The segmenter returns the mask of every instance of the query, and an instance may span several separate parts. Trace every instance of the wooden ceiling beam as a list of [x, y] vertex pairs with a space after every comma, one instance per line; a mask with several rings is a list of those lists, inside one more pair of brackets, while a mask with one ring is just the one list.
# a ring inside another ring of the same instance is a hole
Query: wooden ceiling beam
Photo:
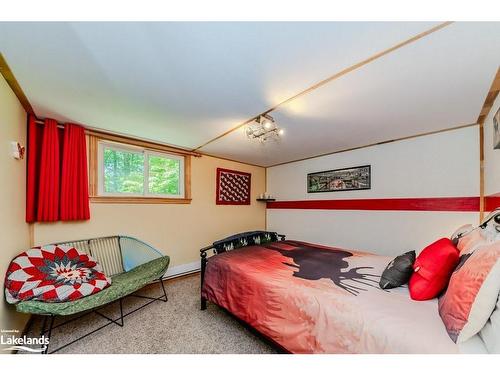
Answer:
[[381, 51], [361, 61], [338, 72], [308, 87], [296, 94], [280, 102], [260, 113], [250, 118], [193, 149], [193, 151], [198, 151], [202, 148], [220, 139], [254, 121], [258, 117], [276, 110], [280, 107], [321, 87], [341, 77], [366, 65], [384, 56], [423, 38], [444, 28], [453, 23], [453, 21], [446, 21], [399, 43], [391, 47]]
[[479, 216], [480, 222], [483, 220], [485, 211], [485, 180], [484, 167], [485, 163], [484, 154], [484, 123], [486, 119], [490, 112], [496, 98], [500, 90], [500, 68], [498, 68], [495, 76], [486, 97], [482, 107], [478, 116], [477, 122], [479, 125], [479, 143], [480, 151], [479, 155], [480, 177], [480, 214]]
[[29, 101], [15, 77], [7, 62], [1, 52], [0, 55], [0, 73], [4, 78], [14, 93], [25, 110], [29, 114], [33, 114], [34, 116], [34, 111]]
[[495, 76], [489, 90], [478, 116], [477, 123], [481, 125], [483, 124], [491, 109], [495, 101], [497, 96], [500, 91], [500, 68], [498, 68]]

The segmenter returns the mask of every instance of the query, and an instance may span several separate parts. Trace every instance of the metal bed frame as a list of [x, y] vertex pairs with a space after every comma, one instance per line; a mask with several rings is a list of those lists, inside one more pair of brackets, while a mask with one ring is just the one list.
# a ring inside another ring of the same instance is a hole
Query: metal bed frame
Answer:
[[[202, 296], [202, 292], [205, 274], [206, 267], [208, 262], [208, 256], [207, 252], [213, 248], [213, 256], [226, 251], [217, 251], [213, 244], [211, 245], [200, 249], [201, 272], [200, 305], [200, 310], [206, 310], [207, 306], [207, 300]], [[279, 241], [283, 241], [286, 239], [286, 235], [277, 234]]]

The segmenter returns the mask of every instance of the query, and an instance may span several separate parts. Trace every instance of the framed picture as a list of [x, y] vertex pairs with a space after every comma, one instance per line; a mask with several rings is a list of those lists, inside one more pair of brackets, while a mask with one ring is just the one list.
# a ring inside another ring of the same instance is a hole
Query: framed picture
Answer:
[[369, 165], [362, 166], [347, 168], [311, 173], [307, 174], [307, 192], [310, 193], [328, 192], [341, 191], [360, 190], [371, 189], [371, 166]]
[[494, 130], [493, 128], [494, 134], [494, 149], [500, 149], [500, 131], [499, 127], [500, 121], [500, 106], [499, 109], [498, 109], [493, 117], [493, 124]]
[[251, 181], [251, 174], [249, 173], [226, 169], [221, 168], [217, 168], [216, 176], [216, 205], [250, 205]]

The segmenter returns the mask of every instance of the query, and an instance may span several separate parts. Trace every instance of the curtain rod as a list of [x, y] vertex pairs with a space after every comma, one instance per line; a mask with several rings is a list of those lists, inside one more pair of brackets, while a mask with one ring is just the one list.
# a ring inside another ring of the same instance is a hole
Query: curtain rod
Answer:
[[[43, 125], [44, 123], [44, 121], [42, 120], [36, 119], [35, 122], [37, 124]], [[57, 122], [57, 127], [60, 128], [64, 128], [64, 124]]]
[[[90, 135], [100, 137], [104, 139], [113, 140], [119, 142], [123, 142], [132, 141], [132, 143], [138, 143], [144, 147], [148, 147], [162, 150], [166, 152], [171, 152], [185, 155], [189, 155], [199, 157], [202, 155], [200, 153], [165, 144], [159, 143], [151, 140], [143, 139], [127, 135], [99, 130], [86, 127], [86, 126], [81, 125], [84, 129], [86, 135]], [[41, 125], [45, 124], [44, 120], [36, 118], [34, 123]], [[57, 127], [62, 129], [66, 126], [62, 123], [57, 122]]]

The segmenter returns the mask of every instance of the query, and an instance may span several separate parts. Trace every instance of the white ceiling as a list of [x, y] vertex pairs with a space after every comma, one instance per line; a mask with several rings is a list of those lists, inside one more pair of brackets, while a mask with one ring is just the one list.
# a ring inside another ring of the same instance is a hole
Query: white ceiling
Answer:
[[[437, 23], [291, 23], [0, 23], [0, 49], [38, 116], [80, 123], [93, 127], [155, 140], [187, 148], [195, 148], [316, 82], [436, 25]], [[455, 23], [346, 75], [272, 113], [287, 133], [281, 143], [262, 146], [248, 141], [240, 129], [202, 148], [203, 152], [265, 166], [296, 159], [475, 122], [500, 61], [500, 23]]]

